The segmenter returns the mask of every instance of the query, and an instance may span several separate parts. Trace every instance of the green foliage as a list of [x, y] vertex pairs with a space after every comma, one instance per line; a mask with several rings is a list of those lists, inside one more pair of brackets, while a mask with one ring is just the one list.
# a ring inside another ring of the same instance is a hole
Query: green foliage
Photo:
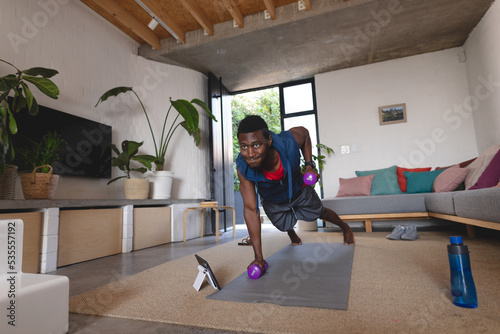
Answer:
[[[16, 70], [16, 74], [10, 74], [0, 78], [0, 174], [5, 171], [5, 165], [14, 159], [15, 153], [10, 141], [10, 137], [16, 134], [18, 129], [17, 123], [15, 119], [15, 114], [25, 110], [31, 115], [36, 115], [39, 109], [38, 104], [31, 90], [28, 85], [28, 83], [34, 86], [44, 94], [54, 99], [58, 99], [59, 89], [49, 78], [59, 73], [55, 70], [40, 67], [36, 67], [25, 70], [20, 70], [12, 64], [4, 60], [0, 59], [0, 61], [11, 66]], [[7, 103], [8, 96], [12, 97], [12, 104]]]
[[[131, 92], [135, 95], [139, 102], [146, 117], [155, 147], [155, 158], [154, 162], [158, 171], [163, 170], [165, 162], [166, 152], [170, 141], [176, 129], [181, 125], [193, 138], [197, 147], [201, 141], [201, 136], [199, 126], [199, 113], [195, 106], [196, 105], [202, 108], [213, 120], [217, 121], [215, 117], [210, 111], [208, 107], [203, 101], [196, 99], [189, 101], [181, 99], [175, 100], [170, 99], [170, 105], [166, 113], [160, 138], [157, 142], [147, 112], [137, 93], [130, 87], [122, 87], [116, 87], [108, 91], [101, 96], [96, 105], [107, 100], [108, 98], [117, 96], [122, 93]], [[172, 106], [178, 112], [168, 131], [165, 133], [168, 119]], [[184, 121], [178, 120], [181, 115]]]
[[[240, 121], [249, 115], [260, 115], [266, 122], [270, 130], [275, 133], [280, 133], [281, 131], [280, 105], [279, 92], [278, 88], [272, 88], [248, 94], [242, 94], [234, 96], [231, 103], [232, 115], [233, 143], [233, 157], [235, 162], [239, 152], [239, 146], [238, 139], [236, 136]], [[234, 187], [235, 191], [239, 191], [239, 181], [237, 175], [237, 171], [236, 164], [233, 164], [234, 182]]]
[[[324, 163], [326, 156], [321, 154], [317, 156], [313, 154], [312, 153], [312, 157], [314, 161], [316, 161], [317, 168], [318, 170], [322, 170], [324, 165]], [[317, 144], [316, 147], [317, 147], [321, 150], [322, 149], [326, 150], [328, 155], [329, 155], [335, 151], [333, 149], [323, 144]], [[305, 161], [302, 156], [301, 159], [301, 169], [302, 173], [305, 173]]]
[[[52, 165], [60, 159], [60, 154], [63, 150], [63, 145], [67, 144], [57, 132], [49, 132], [43, 136], [41, 140], [37, 142], [29, 138], [26, 139], [32, 144], [32, 149], [22, 148], [18, 149], [19, 154], [23, 157], [26, 167], [31, 168], [28, 170], [23, 170], [23, 172], [33, 171], [36, 167], [44, 165]], [[49, 167], [45, 167], [37, 171], [43, 173], [49, 173]]]
[[[134, 171], [137, 172], [144, 173], [148, 170], [151, 170], [152, 164], [156, 159], [156, 157], [149, 155], [137, 155], [139, 148], [143, 145], [143, 141], [139, 143], [134, 141], [124, 140], [121, 145], [122, 151], [121, 153], [114, 144], [109, 144], [113, 151], [116, 153], [117, 157], [113, 157], [111, 161], [111, 165], [118, 168], [126, 173], [126, 175], [120, 176], [112, 179], [107, 183], [108, 185], [120, 179], [125, 178], [130, 179], [130, 172]], [[146, 167], [133, 168], [130, 166], [131, 160], [138, 161]]]

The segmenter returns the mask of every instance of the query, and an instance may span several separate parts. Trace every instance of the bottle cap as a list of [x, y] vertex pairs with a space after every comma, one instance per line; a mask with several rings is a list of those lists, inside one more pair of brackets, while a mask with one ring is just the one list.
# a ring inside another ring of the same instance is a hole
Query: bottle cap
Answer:
[[463, 244], [463, 240], [461, 236], [450, 236], [450, 243], [453, 244]]

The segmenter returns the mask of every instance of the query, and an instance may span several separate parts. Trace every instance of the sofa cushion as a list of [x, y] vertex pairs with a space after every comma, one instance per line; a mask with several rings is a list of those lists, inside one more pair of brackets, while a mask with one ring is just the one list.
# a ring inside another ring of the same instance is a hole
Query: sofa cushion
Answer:
[[432, 212], [444, 214], [455, 215], [454, 203], [453, 199], [457, 192], [446, 192], [444, 193], [427, 193], [425, 197], [425, 204], [427, 212]]
[[500, 188], [489, 188], [473, 190], [459, 191], [454, 197], [455, 213], [461, 217], [496, 222], [500, 223]]
[[491, 147], [484, 152], [475, 160], [469, 165], [467, 167], [469, 170], [468, 174], [465, 180], [465, 186], [467, 190], [476, 183], [483, 172], [484, 171], [500, 148], [500, 143]]
[[366, 171], [355, 171], [357, 176], [365, 176], [373, 174], [374, 176], [371, 189], [371, 195], [382, 195], [399, 194], [403, 194], [399, 186], [397, 179], [397, 173], [396, 175], [397, 166], [395, 165], [390, 167], [382, 169]]
[[470, 190], [486, 188], [495, 187], [493, 186], [497, 185], [500, 179], [500, 149], [493, 158], [479, 178], [475, 185], [470, 188]]
[[345, 179], [343, 178], [339, 178], [340, 185], [339, 190], [336, 197], [359, 196], [370, 196], [371, 187], [373, 182], [374, 174], [364, 176]]
[[402, 213], [417, 212], [426, 212], [425, 201], [425, 194], [400, 194], [398, 195], [366, 196], [354, 197], [344, 197], [329, 199], [323, 199], [322, 201], [325, 207], [330, 209], [341, 215], [366, 214]]
[[431, 192], [433, 184], [437, 176], [445, 170], [436, 170], [438, 171], [418, 172], [404, 172], [404, 174], [407, 179], [407, 193], [422, 193]]
[[444, 167], [436, 167], [435, 170], [446, 169], [455, 166], [457, 166], [461, 168], [464, 168], [468, 166], [474, 161], [478, 158], [473, 158], [462, 162], [455, 165], [452, 165]]
[[438, 175], [434, 181], [432, 192], [448, 192], [456, 190], [459, 186], [465, 179], [469, 169], [463, 168], [459, 168], [458, 165], [444, 170], [441, 174]]
[[404, 173], [405, 171], [412, 172], [418, 172], [431, 171], [431, 167], [419, 168], [407, 168], [399, 167], [398, 165], [397, 170], [398, 183], [402, 192], [406, 192], [407, 186], [407, 181], [405, 175], [404, 177]]

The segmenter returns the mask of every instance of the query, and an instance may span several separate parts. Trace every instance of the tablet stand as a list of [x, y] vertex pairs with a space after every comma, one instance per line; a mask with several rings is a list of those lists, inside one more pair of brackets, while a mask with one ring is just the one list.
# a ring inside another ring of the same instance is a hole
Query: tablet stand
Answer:
[[199, 272], [193, 286], [196, 290], [197, 291], [199, 291], [204, 280], [206, 276], [207, 277], [210, 284], [214, 289], [218, 289], [217, 288], [210, 275], [209, 274], [208, 269], [202, 266], [203, 265], [198, 265], [198, 268]]

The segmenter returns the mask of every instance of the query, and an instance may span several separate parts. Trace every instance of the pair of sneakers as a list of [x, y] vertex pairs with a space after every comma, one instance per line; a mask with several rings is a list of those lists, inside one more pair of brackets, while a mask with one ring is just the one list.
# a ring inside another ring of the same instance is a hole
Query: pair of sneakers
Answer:
[[397, 225], [393, 230], [391, 234], [387, 235], [387, 238], [391, 240], [415, 240], [420, 238], [419, 233], [418, 235], [416, 226], [412, 225]]

